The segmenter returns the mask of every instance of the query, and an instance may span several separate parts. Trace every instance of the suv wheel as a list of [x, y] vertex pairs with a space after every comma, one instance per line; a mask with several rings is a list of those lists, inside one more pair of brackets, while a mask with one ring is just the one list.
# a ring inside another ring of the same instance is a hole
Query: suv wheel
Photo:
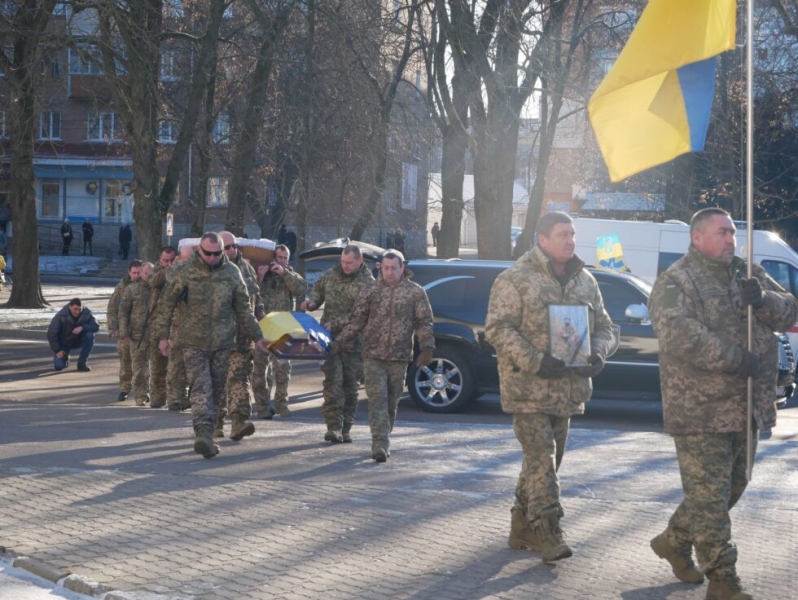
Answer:
[[471, 401], [475, 394], [474, 377], [470, 365], [461, 351], [450, 346], [443, 345], [435, 349], [433, 360], [428, 366], [419, 368], [412, 365], [409, 372], [408, 385], [410, 395], [416, 404], [426, 411], [437, 413], [449, 413], [458, 411]]

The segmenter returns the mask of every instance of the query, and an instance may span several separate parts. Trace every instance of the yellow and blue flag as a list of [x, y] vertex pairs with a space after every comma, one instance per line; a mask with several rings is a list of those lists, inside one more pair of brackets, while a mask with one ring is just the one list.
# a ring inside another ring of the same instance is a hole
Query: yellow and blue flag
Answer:
[[270, 342], [268, 346], [269, 351], [282, 358], [323, 358], [332, 343], [332, 334], [320, 324], [312, 315], [300, 312], [274, 311], [269, 313], [258, 322], [265, 339]]
[[609, 234], [598, 236], [596, 248], [597, 252], [597, 267], [607, 270], [629, 272], [629, 268], [626, 264], [623, 253], [620, 236], [614, 232]]
[[651, 0], [643, 12], [626, 45], [588, 104], [589, 117], [612, 180], [618, 181], [649, 168], [667, 162], [684, 153], [703, 150], [707, 131], [714, 90], [716, 55], [735, 47], [736, 0]]

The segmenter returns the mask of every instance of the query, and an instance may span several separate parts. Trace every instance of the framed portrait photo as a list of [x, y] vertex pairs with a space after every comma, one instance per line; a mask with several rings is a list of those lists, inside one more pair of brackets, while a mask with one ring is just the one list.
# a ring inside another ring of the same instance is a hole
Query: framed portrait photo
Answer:
[[578, 367], [587, 366], [591, 351], [588, 310], [587, 306], [581, 305], [549, 305], [549, 319], [550, 351], [551, 355], [564, 361], [567, 367]]

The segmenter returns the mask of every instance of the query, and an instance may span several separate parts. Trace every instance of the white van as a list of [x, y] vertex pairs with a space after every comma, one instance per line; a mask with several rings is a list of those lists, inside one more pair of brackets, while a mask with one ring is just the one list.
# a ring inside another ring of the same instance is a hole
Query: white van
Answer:
[[[575, 217], [576, 253], [589, 265], [597, 263], [597, 238], [614, 233], [619, 236], [625, 264], [631, 273], [653, 284], [658, 274], [664, 270], [686, 253], [690, 243], [689, 225], [680, 221], [670, 221], [662, 223], [611, 220]], [[782, 286], [798, 297], [798, 254], [777, 235], [769, 231], [754, 230], [754, 261], [762, 266]], [[737, 222], [737, 254], [745, 259], [747, 252], [747, 233], [744, 223]], [[798, 324], [787, 332], [792, 348], [798, 348]]]

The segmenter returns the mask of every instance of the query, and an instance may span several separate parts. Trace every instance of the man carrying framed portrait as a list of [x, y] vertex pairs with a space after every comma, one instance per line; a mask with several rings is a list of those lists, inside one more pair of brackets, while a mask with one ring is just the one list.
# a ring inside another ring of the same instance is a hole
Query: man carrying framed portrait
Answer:
[[511, 515], [510, 547], [540, 551], [546, 563], [572, 556], [572, 551], [564, 541], [560, 521], [563, 516], [557, 472], [563, 457], [571, 416], [582, 413], [592, 391], [591, 378], [599, 373], [614, 343], [611, 321], [605, 309], [597, 282], [575, 254], [575, 226], [570, 216], [562, 212], [551, 212], [541, 217], [537, 227], [537, 243], [510, 268], [498, 276], [492, 288], [486, 324], [486, 338], [495, 348], [498, 356], [502, 409], [513, 416], [514, 431], [523, 449], [524, 457]]

